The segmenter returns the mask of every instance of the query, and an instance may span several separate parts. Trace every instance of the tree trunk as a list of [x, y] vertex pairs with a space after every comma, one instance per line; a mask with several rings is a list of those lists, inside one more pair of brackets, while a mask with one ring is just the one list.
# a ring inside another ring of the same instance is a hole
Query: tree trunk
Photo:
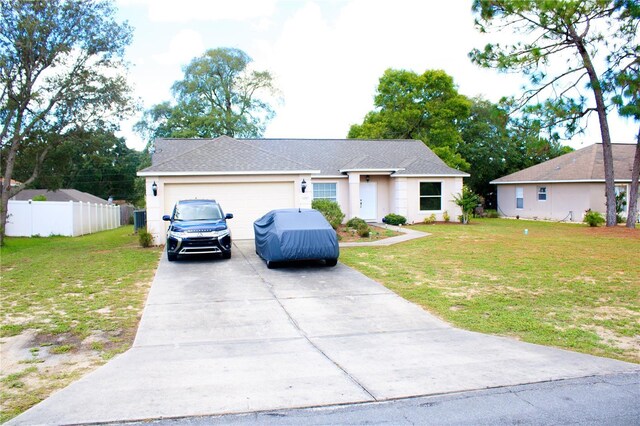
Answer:
[[11, 184], [17, 151], [19, 145], [14, 137], [8, 151], [5, 164], [4, 163], [5, 168], [3, 178], [0, 200], [0, 246], [4, 245], [4, 240], [8, 215], [8, 204], [9, 198], [13, 195], [11, 189]]
[[596, 103], [596, 108], [599, 120], [603, 149], [603, 154], [605, 181], [606, 213], [606, 226], [616, 226], [617, 222], [616, 217], [615, 181], [614, 176], [612, 147], [606, 109], [601, 83], [591, 59], [582, 39], [570, 24], [568, 30], [581, 56], [583, 63], [588, 74]]
[[635, 229], [636, 224], [636, 220], [638, 216], [638, 207], [637, 203], [638, 197], [638, 192], [640, 176], [640, 129], [639, 128], [632, 170], [630, 190], [627, 198], [628, 206], [628, 212], [626, 226], [629, 228]]

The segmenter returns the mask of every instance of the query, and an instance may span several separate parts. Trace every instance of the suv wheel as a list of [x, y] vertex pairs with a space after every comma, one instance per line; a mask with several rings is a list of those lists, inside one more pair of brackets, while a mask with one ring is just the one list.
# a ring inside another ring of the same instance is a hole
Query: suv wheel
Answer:
[[229, 252], [223, 252], [222, 254], [222, 258], [225, 259], [230, 259], [231, 257], [231, 253], [232, 255], [231, 251], [227, 251]]

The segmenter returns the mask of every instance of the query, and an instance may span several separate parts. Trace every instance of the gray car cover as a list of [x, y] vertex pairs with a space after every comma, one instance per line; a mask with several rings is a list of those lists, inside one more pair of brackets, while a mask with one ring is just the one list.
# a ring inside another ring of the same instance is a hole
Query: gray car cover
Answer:
[[337, 259], [339, 255], [339, 247], [336, 232], [319, 211], [311, 209], [281, 209], [273, 210], [254, 222], [255, 241], [256, 251], [264, 260], [275, 262], [295, 260], [330, 259]]

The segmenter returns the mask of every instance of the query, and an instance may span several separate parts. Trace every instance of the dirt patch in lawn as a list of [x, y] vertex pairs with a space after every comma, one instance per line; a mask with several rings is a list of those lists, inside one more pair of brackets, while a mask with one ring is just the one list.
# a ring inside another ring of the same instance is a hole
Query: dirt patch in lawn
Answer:
[[133, 334], [118, 330], [106, 332], [96, 332], [81, 340], [69, 332], [57, 335], [47, 334], [40, 334], [30, 329], [17, 335], [0, 339], [0, 357], [2, 361], [2, 377], [0, 384], [2, 395], [0, 402], [0, 423], [5, 421], [43, 399], [105, 363], [113, 354], [122, 352], [123, 347], [129, 347], [133, 339]]

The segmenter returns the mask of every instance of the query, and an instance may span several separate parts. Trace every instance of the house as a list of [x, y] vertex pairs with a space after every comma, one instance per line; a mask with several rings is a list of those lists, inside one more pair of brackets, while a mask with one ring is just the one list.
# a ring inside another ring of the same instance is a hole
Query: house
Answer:
[[163, 214], [170, 214], [176, 200], [192, 198], [212, 198], [218, 200], [226, 213], [235, 214], [230, 224], [235, 239], [253, 239], [253, 221], [273, 209], [282, 208], [309, 208], [314, 197], [337, 201], [347, 218], [357, 217], [378, 222], [389, 213], [402, 214], [410, 222], [420, 222], [433, 213], [440, 220], [445, 210], [455, 219], [461, 212], [452, 200], [453, 195], [461, 192], [464, 173], [449, 167], [419, 140], [236, 139], [222, 136], [214, 139], [156, 139], [151, 166], [137, 173], [145, 178], [147, 191], [147, 226], [158, 244], [164, 242], [166, 227], [161, 218]]
[[53, 191], [42, 189], [24, 189], [13, 197], [12, 200], [16, 200], [23, 201], [32, 200], [34, 197], [44, 195], [47, 201], [64, 201], [85, 202], [89, 202], [99, 204], [108, 204], [108, 201], [94, 195], [74, 189], [61, 189]]
[[[505, 216], [538, 219], [563, 220], [577, 222], [582, 222], [585, 211], [590, 209], [604, 214], [606, 210], [605, 185], [602, 144], [598, 143], [566, 154], [495, 180], [489, 183], [497, 185], [498, 211]], [[616, 194], [623, 193], [628, 194], [631, 181], [631, 173], [636, 144], [612, 144]]]

